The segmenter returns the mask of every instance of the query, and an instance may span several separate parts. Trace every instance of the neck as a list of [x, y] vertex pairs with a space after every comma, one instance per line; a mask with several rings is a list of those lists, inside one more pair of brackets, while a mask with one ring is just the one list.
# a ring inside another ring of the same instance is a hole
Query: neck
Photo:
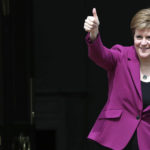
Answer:
[[150, 59], [143, 59], [145, 60], [140, 59], [140, 69], [143, 74], [145, 74], [150, 75]]
[[140, 59], [140, 80], [144, 82], [150, 82], [150, 58], [149, 60], [147, 59], [143, 59], [145, 60]]

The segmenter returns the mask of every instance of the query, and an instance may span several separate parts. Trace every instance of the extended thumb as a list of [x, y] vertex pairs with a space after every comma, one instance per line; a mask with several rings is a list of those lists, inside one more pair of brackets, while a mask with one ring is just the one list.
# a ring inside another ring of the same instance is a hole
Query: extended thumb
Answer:
[[93, 8], [92, 12], [94, 17], [97, 18], [98, 16], [97, 15], [96, 8]]

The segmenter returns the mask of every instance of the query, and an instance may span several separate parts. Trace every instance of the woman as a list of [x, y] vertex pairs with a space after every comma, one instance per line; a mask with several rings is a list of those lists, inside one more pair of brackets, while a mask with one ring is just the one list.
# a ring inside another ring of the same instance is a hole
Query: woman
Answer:
[[113, 47], [109, 49], [103, 45], [102, 41], [100, 36], [99, 29], [100, 22], [95, 8], [92, 9], [93, 16], [88, 16], [85, 21], [84, 28], [88, 33], [86, 37], [86, 41], [88, 48], [88, 54], [90, 59], [95, 62], [95, 64], [103, 68], [107, 71], [108, 77], [108, 98], [106, 103], [104, 107], [95, 122], [88, 136], [88, 139], [95, 141], [99, 144], [109, 149], [118, 150], [126, 149], [127, 150], [150, 150], [150, 8], [140, 10], [134, 16], [131, 21], [130, 27], [133, 34], [134, 44], [130, 46], [123, 46], [119, 44], [114, 45]]

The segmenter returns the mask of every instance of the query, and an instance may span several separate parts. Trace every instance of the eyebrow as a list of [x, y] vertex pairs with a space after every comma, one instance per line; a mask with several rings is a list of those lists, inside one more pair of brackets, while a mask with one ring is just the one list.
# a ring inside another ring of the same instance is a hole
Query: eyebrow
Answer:
[[[138, 37], [144, 37], [142, 35], [138, 34], [134, 36]], [[146, 37], [150, 38], [150, 35], [148, 35], [148, 36], [145, 37], [148, 38]]]

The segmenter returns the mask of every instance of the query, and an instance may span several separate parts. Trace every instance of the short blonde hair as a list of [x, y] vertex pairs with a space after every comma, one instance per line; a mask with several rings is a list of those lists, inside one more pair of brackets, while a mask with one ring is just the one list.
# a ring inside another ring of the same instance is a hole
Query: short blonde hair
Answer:
[[144, 8], [146, 9], [142, 9], [135, 14], [132, 19], [130, 24], [130, 28], [133, 34], [134, 34], [136, 29], [148, 29], [149, 28], [150, 30], [150, 8]]

